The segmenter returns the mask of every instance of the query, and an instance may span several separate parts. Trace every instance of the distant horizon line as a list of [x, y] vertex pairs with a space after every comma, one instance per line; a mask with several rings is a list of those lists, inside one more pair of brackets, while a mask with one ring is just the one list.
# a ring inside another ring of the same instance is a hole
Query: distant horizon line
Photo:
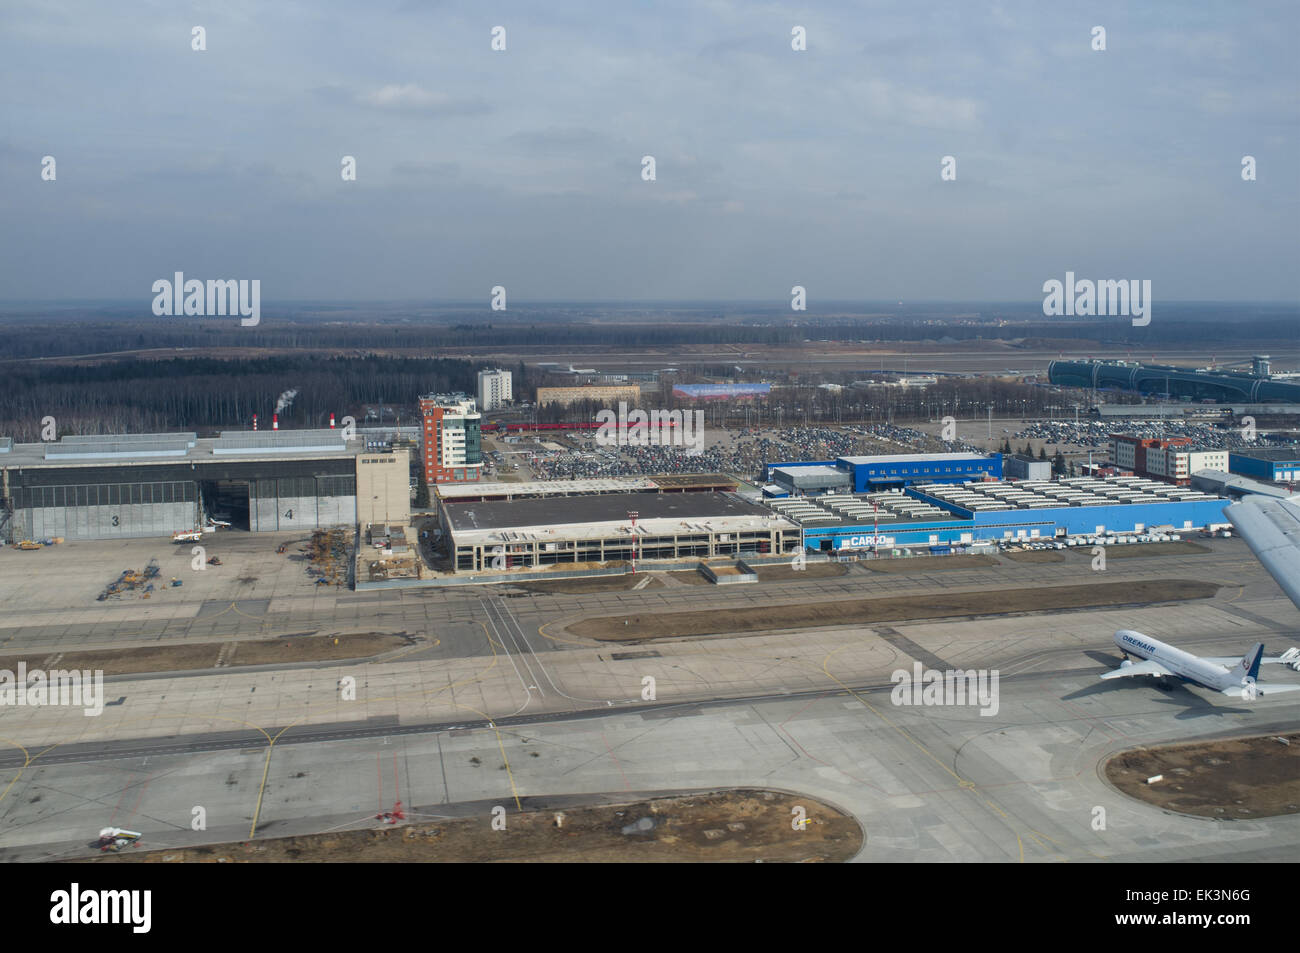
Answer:
[[[371, 298], [341, 299], [298, 298], [264, 299], [263, 306], [389, 306], [448, 307], [482, 309], [491, 314], [534, 308], [565, 306], [674, 307], [739, 307], [783, 310], [790, 305], [787, 299], [719, 299], [693, 298], [667, 299], [582, 299], [538, 298], [515, 301], [502, 312], [491, 312], [489, 295], [474, 299]], [[810, 302], [807, 311], [785, 312], [794, 315], [813, 313], [835, 306], [872, 307], [884, 306], [890, 308], [926, 306], [1009, 306], [1042, 308], [1042, 299], [951, 299], [947, 298], [875, 299], [828, 298]], [[137, 298], [114, 298], [0, 299], [0, 308], [29, 307], [150, 307], [152, 296]], [[1171, 299], [1162, 300], [1163, 305], [1265, 306], [1283, 306], [1300, 310], [1300, 301], [1281, 299]]]

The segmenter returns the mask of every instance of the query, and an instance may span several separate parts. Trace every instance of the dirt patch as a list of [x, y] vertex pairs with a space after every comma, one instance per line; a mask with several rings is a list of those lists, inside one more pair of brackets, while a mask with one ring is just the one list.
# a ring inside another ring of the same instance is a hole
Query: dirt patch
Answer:
[[645, 573], [617, 575], [554, 580], [531, 583], [516, 583], [515, 587], [531, 592], [556, 594], [565, 593], [586, 593], [608, 591], [630, 590], [643, 583], [642, 590], [663, 588], [664, 582]]
[[689, 585], [711, 585], [710, 581], [701, 573], [696, 569], [690, 570], [682, 570], [672, 571], [666, 574], [681, 583]]
[[1018, 563], [1059, 563], [1065, 561], [1066, 555], [1064, 551], [1046, 550], [1038, 551], [1008, 552], [1001, 554], [1007, 558]]
[[998, 561], [992, 556], [976, 554], [965, 555], [912, 557], [904, 558], [882, 558], [863, 561], [861, 564], [872, 572], [898, 574], [990, 567], [998, 565]]
[[27, 668], [100, 670], [105, 676], [243, 666], [266, 664], [365, 658], [415, 643], [410, 636], [379, 633], [361, 633], [336, 636], [303, 635], [270, 639], [95, 650], [26, 656], [0, 657], [0, 668], [15, 672], [19, 662], [26, 662]]
[[743, 574], [741, 569], [737, 566], [730, 564], [722, 564], [718, 565], [710, 565], [709, 568], [716, 577], [729, 576], [738, 576]]
[[[1164, 543], [1142, 543], [1123, 545], [1110, 545], [1102, 547], [1107, 559], [1153, 557], [1171, 555], [1186, 555], [1211, 552], [1209, 548], [1190, 541]], [[1074, 548], [1076, 553], [1091, 558], [1093, 547], [1083, 546]]]
[[[1157, 807], [1191, 815], [1218, 818], [1256, 818], [1300, 813], [1300, 733], [1283, 734], [1137, 749], [1116, 754], [1104, 765], [1105, 777], [1123, 793]], [[1162, 780], [1148, 785], [1147, 778], [1163, 774]], [[1287, 739], [1288, 745], [1277, 740], [1278, 736]]]
[[1210, 598], [1220, 589], [1217, 584], [1187, 580], [1154, 580], [1028, 589], [924, 594], [871, 599], [610, 617], [587, 619], [567, 627], [573, 635], [603, 641], [628, 641], [854, 624], [860, 625], [911, 620], [1037, 612], [1104, 606], [1109, 607]]
[[[405, 862], [568, 862], [589, 863], [652, 862], [844, 862], [856, 854], [864, 843], [861, 828], [852, 818], [812, 798], [767, 791], [745, 790], [703, 795], [661, 798], [628, 804], [563, 809], [563, 821], [557, 827], [555, 810], [507, 814], [505, 831], [493, 830], [484, 816], [342, 832], [256, 840], [248, 843], [147, 851], [138, 849], [79, 860], [151, 863], [224, 862], [249, 863], [304, 862], [384, 863]], [[796, 832], [794, 807], [802, 807], [808, 822]]]
[[844, 575], [848, 572], [848, 566], [837, 563], [813, 563], [798, 571], [790, 564], [769, 565], [754, 567], [760, 582], [767, 582], [836, 577]]

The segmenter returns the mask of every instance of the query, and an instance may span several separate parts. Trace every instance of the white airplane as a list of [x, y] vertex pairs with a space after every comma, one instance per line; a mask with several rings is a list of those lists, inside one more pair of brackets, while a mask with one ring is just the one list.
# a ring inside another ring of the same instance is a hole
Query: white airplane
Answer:
[[[1258, 696], [1300, 690], [1300, 685], [1282, 684], [1267, 685], [1256, 682], [1260, 664], [1285, 664], [1300, 671], [1300, 649], [1291, 648], [1280, 656], [1263, 658], [1263, 643], [1256, 643], [1241, 659], [1199, 657], [1133, 630], [1119, 630], [1114, 635], [1115, 644], [1122, 650], [1124, 660], [1118, 669], [1101, 675], [1102, 679], [1137, 676], [1175, 677], [1213, 690], [1251, 700]], [[1296, 605], [1300, 609], [1300, 504], [1300, 496], [1286, 499], [1252, 496], [1225, 508], [1224, 513], [1238, 530], [1262, 564]]]
[[[1300, 665], [1300, 649], [1292, 648], [1279, 657], [1263, 658], [1263, 643], [1257, 643], [1242, 657], [1200, 657], [1130, 629], [1115, 632], [1114, 641], [1125, 656], [1119, 668], [1101, 675], [1102, 679], [1138, 676], [1178, 678], [1224, 694], [1252, 701], [1255, 697], [1300, 690], [1300, 684], [1261, 684], [1257, 680], [1260, 665], [1271, 663]], [[1129, 655], [1136, 656], [1140, 661], [1134, 661]]]

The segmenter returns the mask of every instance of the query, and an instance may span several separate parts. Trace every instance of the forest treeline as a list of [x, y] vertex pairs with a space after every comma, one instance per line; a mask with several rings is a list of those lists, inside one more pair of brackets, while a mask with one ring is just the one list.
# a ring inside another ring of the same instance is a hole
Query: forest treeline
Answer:
[[[92, 364], [15, 362], [0, 379], [0, 434], [25, 442], [39, 440], [42, 418], [54, 416], [59, 434], [106, 434], [191, 430], [204, 434], [250, 428], [254, 413], [265, 430], [282, 395], [294, 393], [279, 417], [282, 429], [326, 427], [332, 412], [339, 423], [349, 414], [360, 424], [416, 424], [419, 394], [475, 391], [477, 371], [488, 365], [460, 359], [381, 356], [329, 357], [307, 354], [249, 358], [114, 359]], [[1058, 414], [1088, 399], [1086, 392], [1065, 392], [993, 378], [942, 378], [929, 388], [849, 387], [852, 374], [834, 372], [845, 383], [839, 390], [806, 384], [776, 387], [766, 400], [693, 402], [673, 396], [671, 379], [643, 386], [641, 407], [706, 409], [711, 424], [760, 424], [935, 419], [949, 414], [964, 420], [992, 412], [996, 415], [1039, 415], [1053, 406]], [[536, 386], [572, 383], [569, 379], [521, 364], [513, 366], [516, 400], [532, 399]], [[548, 421], [592, 419], [604, 404], [586, 403], [568, 407], [555, 405], [521, 412], [516, 418]], [[683, 365], [677, 380], [754, 377], [754, 372], [736, 376], [734, 367]]]
[[12, 317], [0, 324], [0, 361], [164, 348], [208, 349], [221, 348], [352, 350], [360, 353], [401, 349], [425, 350], [471, 347], [489, 349], [550, 347], [644, 349], [714, 345], [796, 346], [806, 341], [901, 342], [997, 340], [1066, 347], [1107, 344], [1140, 350], [1169, 344], [1210, 346], [1229, 335], [1235, 345], [1293, 339], [1297, 328], [1295, 315], [1241, 318], [1225, 315], [1221, 322], [1163, 317], [1137, 329], [1126, 319], [1058, 320], [966, 323], [800, 317], [797, 323], [738, 321], [674, 322], [671, 317], [647, 323], [539, 323], [429, 325], [422, 324], [287, 322], [268, 317], [256, 328], [241, 328], [237, 322], [218, 323], [203, 319], [89, 321], [62, 314], [33, 319]]
[[474, 391], [476, 373], [484, 364], [441, 358], [327, 357], [304, 355], [248, 359], [180, 358], [164, 360], [121, 359], [93, 365], [13, 363], [0, 378], [0, 433], [24, 442], [39, 439], [41, 418], [53, 415], [59, 432], [85, 434], [189, 430], [250, 429], [253, 414], [259, 415], [259, 427], [269, 429], [278, 398], [288, 390], [297, 392], [279, 418], [283, 428], [328, 427], [330, 412], [339, 420], [351, 413], [361, 425], [367, 411], [387, 406], [384, 422], [392, 423], [395, 409], [406, 408], [412, 424], [418, 395], [431, 392]]

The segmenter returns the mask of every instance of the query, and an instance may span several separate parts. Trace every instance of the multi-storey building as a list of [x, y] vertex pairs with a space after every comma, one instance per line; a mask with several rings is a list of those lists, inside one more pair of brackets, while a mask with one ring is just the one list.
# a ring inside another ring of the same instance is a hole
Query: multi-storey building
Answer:
[[539, 407], [551, 404], [571, 405], [585, 401], [602, 403], [611, 408], [616, 407], [619, 401], [625, 401], [632, 405], [636, 405], [641, 395], [640, 386], [633, 384], [623, 385], [552, 387], [537, 387], [537, 403]]
[[500, 408], [513, 401], [512, 382], [512, 375], [510, 371], [495, 369], [479, 371], [477, 377], [477, 398], [479, 411], [486, 413]]
[[1110, 439], [1111, 459], [1114, 464], [1137, 475], [1153, 477], [1181, 484], [1189, 482], [1191, 474], [1201, 469], [1227, 470], [1228, 451], [1193, 448], [1191, 438], [1141, 438], [1125, 435], [1111, 434]]
[[1186, 447], [1154, 447], [1148, 449], [1146, 456], [1146, 470], [1141, 474], [1180, 484], [1189, 484], [1191, 474], [1199, 470], [1208, 469], [1226, 471], [1230, 454], [1225, 450], [1209, 450]]
[[424, 423], [423, 430], [423, 463], [426, 482], [431, 484], [451, 482], [474, 481], [479, 480], [482, 466], [481, 441], [481, 416], [476, 408], [474, 399], [462, 393], [446, 395], [423, 395], [418, 400]]
[[1116, 466], [1134, 473], [1146, 473], [1148, 469], [1147, 456], [1152, 449], [1162, 450], [1172, 447], [1186, 446], [1191, 444], [1191, 439], [1186, 437], [1172, 438], [1142, 438], [1120, 434], [1110, 434], [1110, 459]]

